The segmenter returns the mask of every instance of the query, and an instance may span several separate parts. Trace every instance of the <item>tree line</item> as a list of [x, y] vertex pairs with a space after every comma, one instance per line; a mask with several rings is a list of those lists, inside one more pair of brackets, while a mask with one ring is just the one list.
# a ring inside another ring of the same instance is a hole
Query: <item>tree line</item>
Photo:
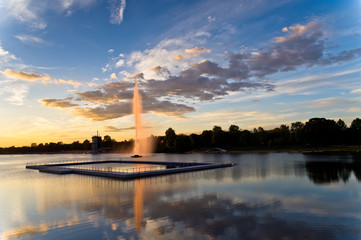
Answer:
[[[342, 145], [361, 145], [361, 118], [354, 119], [349, 127], [340, 119], [336, 121], [330, 119], [320, 118], [311, 118], [306, 123], [298, 122], [294, 122], [289, 126], [284, 124], [271, 130], [265, 130], [261, 126], [252, 130], [242, 130], [236, 125], [229, 126], [228, 130], [224, 130], [219, 126], [214, 126], [212, 130], [205, 130], [200, 134], [193, 133], [189, 135], [183, 134], [178, 134], [171, 128], [167, 129], [164, 136], [152, 136], [150, 137], [153, 142], [155, 147], [154, 151], [160, 153], [181, 153], [196, 150], [201, 151], [205, 149], [214, 148], [223, 148], [229, 150], [240, 150], [246, 147], [254, 147], [277, 148], [295, 146], [310, 146], [315, 147], [319, 146]], [[91, 143], [88, 139], [80, 143], [78, 140], [70, 144], [57, 143], [33, 144], [29, 147], [20, 147], [0, 148], [0, 154], [27, 153], [57, 152], [76, 151], [90, 151], [91, 147]], [[118, 142], [107, 134], [102, 140], [102, 147], [113, 152], [131, 152], [133, 145], [133, 140]]]
[[249, 130], [241, 130], [238, 126], [234, 125], [229, 126], [228, 131], [223, 129], [219, 126], [214, 126], [212, 130], [205, 130], [200, 134], [192, 134], [188, 135], [182, 134], [177, 135], [173, 129], [169, 128], [165, 133], [165, 137], [158, 137], [156, 143], [156, 152], [184, 152], [196, 149], [209, 148], [215, 147], [233, 150], [251, 146], [260, 147], [276, 147], [299, 146], [315, 146], [346, 145], [357, 145], [361, 144], [361, 119], [357, 118], [353, 120], [349, 128], [342, 119], [336, 121], [323, 118], [313, 118], [305, 123], [299, 122], [294, 122], [289, 126], [283, 124], [279, 127], [269, 130], [265, 130], [261, 127], [255, 128], [251, 131]]

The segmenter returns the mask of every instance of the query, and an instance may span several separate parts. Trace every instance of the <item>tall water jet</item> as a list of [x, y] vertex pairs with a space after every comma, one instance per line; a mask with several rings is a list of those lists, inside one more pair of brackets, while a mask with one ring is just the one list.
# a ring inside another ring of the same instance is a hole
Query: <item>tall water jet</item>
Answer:
[[133, 100], [133, 113], [135, 124], [135, 137], [134, 148], [133, 150], [134, 156], [150, 154], [152, 150], [152, 142], [150, 138], [147, 138], [143, 125], [141, 116], [142, 112], [142, 99], [140, 94], [139, 94], [137, 81], [136, 80], [135, 84]]

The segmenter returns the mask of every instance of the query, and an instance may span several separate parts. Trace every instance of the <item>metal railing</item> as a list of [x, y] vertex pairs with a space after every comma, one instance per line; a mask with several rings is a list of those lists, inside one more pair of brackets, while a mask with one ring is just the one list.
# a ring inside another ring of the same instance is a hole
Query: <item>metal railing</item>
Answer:
[[100, 168], [96, 167], [78, 166], [68, 166], [64, 168], [88, 171], [93, 172], [102, 172], [113, 173], [132, 174], [148, 172], [153, 172], [162, 170], [166, 170], [166, 167], [164, 166], [149, 166], [145, 167], [129, 168], [123, 169], [125, 168], [110, 167], [106, 167]]
[[[65, 161], [61, 161], [45, 162], [28, 162], [27, 161], [26, 166], [37, 166], [46, 165], [48, 166], [62, 164], [68, 164], [79, 163], [90, 164], [92, 160], [69, 160]], [[101, 164], [101, 162], [116, 161], [114, 160], [100, 159], [102, 160], [93, 160], [93, 161], [98, 163]]]

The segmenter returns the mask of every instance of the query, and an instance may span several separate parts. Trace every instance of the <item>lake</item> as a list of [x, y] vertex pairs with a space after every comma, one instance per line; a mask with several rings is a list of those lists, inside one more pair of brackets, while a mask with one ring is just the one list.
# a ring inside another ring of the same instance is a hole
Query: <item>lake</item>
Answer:
[[71, 174], [67, 175], [57, 175], [24, 168], [28, 162], [36, 163], [81, 160], [130, 160], [129, 155], [119, 154], [102, 154], [96, 155], [84, 154], [0, 155], [0, 235], [2, 239], [244, 239], [313, 239], [317, 240], [348, 239], [361, 239], [361, 154], [333, 154], [270, 153], [264, 154], [160, 154], [142, 158], [142, 160], [160, 161], [207, 162], [232, 162], [238, 164], [233, 167], [163, 176], [127, 181]]

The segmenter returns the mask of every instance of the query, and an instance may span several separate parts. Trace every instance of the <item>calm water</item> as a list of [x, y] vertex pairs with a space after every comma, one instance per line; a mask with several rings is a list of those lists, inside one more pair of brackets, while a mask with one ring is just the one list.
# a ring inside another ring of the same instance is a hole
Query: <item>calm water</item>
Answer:
[[328, 239], [361, 239], [361, 155], [322, 155], [273, 153], [269, 154], [212, 155], [208, 154], [176, 155], [156, 155], [141, 160], [177, 161], [230, 162], [238, 163], [235, 167], [172, 175], [125, 182], [117, 180], [78, 175], [56, 175], [25, 169], [26, 162], [49, 162], [71, 160], [112, 159], [129, 159], [129, 156], [112, 154], [96, 155], [0, 155], [0, 235], [2, 239], [278, 239]]

